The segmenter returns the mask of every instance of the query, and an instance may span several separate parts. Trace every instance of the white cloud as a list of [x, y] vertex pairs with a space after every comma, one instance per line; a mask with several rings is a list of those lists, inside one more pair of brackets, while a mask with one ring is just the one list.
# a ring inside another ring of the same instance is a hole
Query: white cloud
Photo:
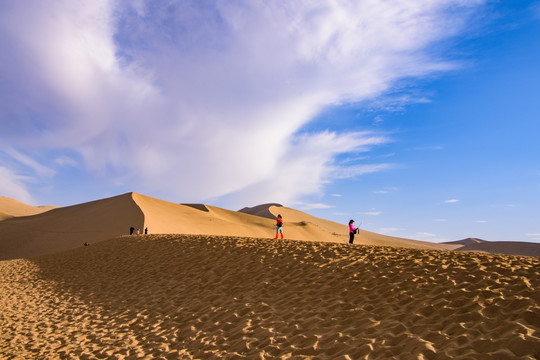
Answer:
[[460, 201], [461, 200], [453, 199], [450, 199], [448, 200], [443, 201], [446, 203], [456, 203]]
[[34, 204], [35, 201], [28, 191], [25, 184], [25, 180], [29, 180], [24, 176], [18, 175], [11, 170], [5, 167], [0, 166], [0, 196], [3, 196], [15, 199], [24, 203], [30, 204]]
[[[370, 151], [373, 147], [389, 142], [388, 138], [365, 132], [298, 133], [322, 108], [347, 102], [371, 99], [390, 90], [399, 79], [426, 76], [455, 67], [434, 55], [429, 46], [462, 31], [467, 14], [479, 1], [416, 1], [360, 2], [356, 1], [236, 2], [218, 2], [203, 6], [198, 2], [163, 3], [138, 0], [133, 4], [101, 0], [91, 2], [54, 0], [42, 2], [20, 0], [4, 3], [0, 12], [0, 58], [4, 64], [0, 69], [0, 130], [2, 141], [16, 149], [29, 146], [39, 149], [71, 149], [82, 155], [89, 172], [108, 178], [123, 172], [134, 188], [172, 193], [186, 201], [220, 197], [233, 194], [244, 202], [259, 203], [265, 199], [283, 202], [322, 192], [327, 181], [390, 169], [392, 164], [336, 164], [335, 157], [344, 153]], [[46, 170], [33, 167], [44, 176], [51, 176]]]
[[525, 235], [525, 236], [530, 238], [532, 240], [540, 241], [540, 233], [528, 233], [526, 234]]
[[371, 211], [366, 212], [362, 212], [359, 214], [370, 216], [378, 216], [382, 214], [382, 211], [379, 211], [373, 210]]
[[78, 165], [77, 161], [70, 157], [63, 155], [58, 157], [54, 160], [54, 163], [60, 166], [71, 166], [73, 167]]
[[343, 195], [339, 194], [335, 193], [337, 194], [331, 194], [331, 196], [336, 197], [343, 197], [341, 196]]
[[300, 208], [304, 210], [317, 209], [327, 209], [334, 208], [335, 206], [322, 203], [306, 203], [296, 202], [291, 205], [298, 205], [299, 207]]
[[29, 168], [39, 176], [46, 177], [53, 177], [57, 173], [53, 170], [39, 163], [29, 156], [17, 151], [13, 149], [6, 149], [4, 152], [19, 163]]
[[380, 228], [378, 232], [382, 234], [388, 234], [397, 233], [395, 232], [406, 230], [402, 228], [391, 227], [387, 227], [385, 228]]
[[486, 223], [488, 223], [488, 221], [484, 220], [476, 220], [473, 222], [481, 224]]
[[443, 237], [441, 237], [435, 234], [427, 232], [419, 232], [411, 236], [407, 236], [408, 238], [422, 240], [420, 241], [425, 241], [438, 243], [448, 241], [448, 239]]
[[427, 232], [419, 232], [414, 235], [415, 238], [426, 239], [436, 237], [436, 234], [434, 234]]
[[384, 187], [383, 189], [374, 191], [373, 193], [378, 194], [388, 194], [394, 192], [399, 191], [399, 188], [397, 187]]

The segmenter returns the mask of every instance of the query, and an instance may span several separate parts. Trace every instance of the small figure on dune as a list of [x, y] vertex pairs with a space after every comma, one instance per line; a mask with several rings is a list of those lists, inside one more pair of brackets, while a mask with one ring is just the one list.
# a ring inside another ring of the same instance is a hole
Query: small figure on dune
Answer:
[[90, 246], [90, 245], [87, 241], [86, 243], [85, 241], [84, 246]]
[[354, 238], [355, 233], [359, 233], [359, 228], [355, 227], [354, 226], [354, 221], [352, 218], [349, 222], [349, 244], [353, 244]]
[[144, 231], [145, 236], [147, 233], [148, 235], [148, 228], [146, 227]]
[[136, 232], [137, 235], [140, 235], [140, 229], [137, 229]]
[[279, 213], [277, 216], [276, 223], [276, 232], [275, 239], [279, 238], [278, 237], [278, 234], [281, 234], [281, 239], [285, 238], [284, 237], [283, 232], [283, 222], [282, 217]]
[[130, 228], [130, 235], [133, 235], [133, 233], [135, 229], [133, 226], [131, 227]]

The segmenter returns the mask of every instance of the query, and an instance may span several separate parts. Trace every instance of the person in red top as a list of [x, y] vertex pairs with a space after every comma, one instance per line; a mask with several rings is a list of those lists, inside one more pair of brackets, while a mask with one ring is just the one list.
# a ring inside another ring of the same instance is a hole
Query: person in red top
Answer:
[[281, 239], [285, 238], [284, 237], [283, 232], [283, 222], [282, 217], [279, 213], [277, 216], [276, 223], [276, 234], [275, 238], [276, 240], [278, 238], [278, 234], [281, 234]]

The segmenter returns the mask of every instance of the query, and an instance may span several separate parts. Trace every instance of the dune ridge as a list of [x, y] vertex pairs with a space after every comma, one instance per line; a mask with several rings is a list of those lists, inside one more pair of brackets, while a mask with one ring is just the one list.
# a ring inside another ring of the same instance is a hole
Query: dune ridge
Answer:
[[288, 359], [537, 359], [540, 355], [540, 262], [539, 258], [358, 245], [348, 246], [332, 243], [236, 237], [189, 235], [151, 235], [136, 237], [125, 236], [71, 251], [28, 259], [0, 261], [0, 356], [4, 358], [41, 358], [212, 359], [229, 358]]

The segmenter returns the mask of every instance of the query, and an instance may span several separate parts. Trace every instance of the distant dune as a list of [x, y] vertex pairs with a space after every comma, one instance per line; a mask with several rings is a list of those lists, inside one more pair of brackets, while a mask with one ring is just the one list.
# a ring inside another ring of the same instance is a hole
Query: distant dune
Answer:
[[282, 205], [281, 204], [273, 203], [267, 203], [269, 204], [264, 204], [252, 207], [246, 207], [238, 211], [240, 212], [252, 215], [273, 219], [277, 218], [275, 217], [277, 216], [269, 211], [270, 207], [282, 207]]
[[498, 254], [533, 256], [540, 256], [540, 244], [538, 243], [511, 241], [490, 241], [474, 238], [469, 238], [456, 241], [446, 242], [443, 244], [455, 245], [459, 246], [454, 250], [463, 251], [477, 251]]
[[[503, 359], [538, 360], [540, 352], [539, 258], [363, 245], [346, 246], [327, 242], [281, 240], [265, 238], [170, 234], [116, 238], [66, 252], [26, 259], [0, 261], [0, 359], [375, 359]], [[130, 198], [113, 199], [111, 206]], [[169, 206], [158, 201], [151, 206]], [[150, 198], [138, 201], [153, 202]]]
[[455, 241], [444, 242], [444, 244], [452, 244], [464, 246], [488, 242], [488, 241], [476, 238], [468, 238], [464, 239]]
[[33, 206], [25, 204], [17, 200], [5, 197], [0, 197], [0, 221], [10, 218], [24, 216], [29, 216], [45, 212], [55, 208], [54, 206]]
[[492, 242], [486, 242], [474, 244], [467, 245], [459, 248], [456, 250], [463, 251], [479, 251], [497, 254], [519, 255], [530, 256], [540, 256], [540, 244], [536, 243], [525, 242], [503, 241], [496, 241]]

